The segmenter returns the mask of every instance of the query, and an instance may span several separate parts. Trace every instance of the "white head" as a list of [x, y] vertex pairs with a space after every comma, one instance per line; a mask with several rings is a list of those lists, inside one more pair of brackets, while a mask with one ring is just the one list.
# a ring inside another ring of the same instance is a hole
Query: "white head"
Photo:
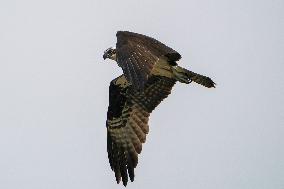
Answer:
[[116, 49], [112, 47], [109, 48], [104, 51], [103, 59], [108, 59], [106, 58], [111, 59], [116, 61]]

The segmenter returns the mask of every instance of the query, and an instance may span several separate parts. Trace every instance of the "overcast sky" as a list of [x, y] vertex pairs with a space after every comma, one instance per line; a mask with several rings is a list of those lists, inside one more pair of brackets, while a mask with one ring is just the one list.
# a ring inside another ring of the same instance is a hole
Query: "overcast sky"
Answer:
[[103, 51], [116, 43], [116, 30], [128, 30], [152, 36], [178, 51], [182, 54], [181, 65], [198, 73], [210, 76], [217, 84], [217, 89], [208, 89], [196, 84], [176, 84], [172, 93], [153, 113], [150, 120], [150, 130], [136, 169], [135, 182], [129, 184], [126, 188], [141, 189], [162, 188], [199, 189], [284, 189], [284, 183], [284, 33], [284, 0], [177, 0], [173, 1], [157, 0], [136, 1], [132, 0], [109, 1], [105, 0], [51, 0], [47, 1], [27, 0], [1, 0], [0, 6], [0, 189], [69, 189], [124, 188], [116, 184], [114, 175], [109, 166], [106, 149], [106, 131], [105, 124], [108, 101], [108, 87], [111, 80], [123, 72], [114, 62], [102, 60]]

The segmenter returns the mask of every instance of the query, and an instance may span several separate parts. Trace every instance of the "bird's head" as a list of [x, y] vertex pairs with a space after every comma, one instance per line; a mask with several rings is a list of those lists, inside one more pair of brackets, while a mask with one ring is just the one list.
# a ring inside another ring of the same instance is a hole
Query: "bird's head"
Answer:
[[103, 59], [107, 59], [108, 58], [116, 61], [116, 49], [111, 47], [105, 50], [103, 55]]

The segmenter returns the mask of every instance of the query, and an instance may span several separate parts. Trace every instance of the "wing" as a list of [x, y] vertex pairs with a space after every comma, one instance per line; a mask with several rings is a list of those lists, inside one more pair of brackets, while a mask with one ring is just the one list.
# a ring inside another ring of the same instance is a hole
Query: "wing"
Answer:
[[144, 86], [148, 79], [150, 73], [155, 63], [163, 56], [167, 58], [169, 62], [173, 62], [177, 61], [181, 58], [180, 54], [171, 48], [156, 40], [150, 37], [140, 34], [130, 32], [126, 31], [118, 31], [116, 35], [117, 37], [116, 51], [118, 65], [122, 68], [127, 80], [132, 84], [133, 84], [136, 89], [142, 90]]
[[137, 91], [127, 80], [124, 75], [122, 75], [112, 81], [109, 88], [109, 103], [106, 126], [107, 126], [107, 147], [109, 162], [112, 169], [115, 173], [117, 183], [119, 183], [122, 177], [123, 184], [126, 186], [128, 181], [128, 176], [132, 182], [134, 179], [134, 169], [137, 165], [138, 161], [138, 155], [142, 149], [142, 143], [144, 143], [146, 139], [146, 135], [149, 130], [148, 121], [150, 113], [159, 105], [161, 101], [169, 95], [176, 81], [172, 79], [160, 76], [152, 76], [147, 82], [143, 91]]

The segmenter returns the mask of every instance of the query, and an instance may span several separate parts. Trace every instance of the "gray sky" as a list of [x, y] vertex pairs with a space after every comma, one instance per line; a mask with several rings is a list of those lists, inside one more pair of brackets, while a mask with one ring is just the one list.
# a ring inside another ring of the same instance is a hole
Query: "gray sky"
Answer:
[[114, 62], [102, 60], [103, 51], [110, 46], [115, 46], [117, 30], [128, 30], [152, 36], [170, 46], [182, 54], [181, 65], [194, 71], [209, 76], [218, 84], [216, 89], [207, 89], [195, 84], [188, 85], [180, 84], [176, 85], [171, 95], [152, 113], [150, 121], [150, 132], [139, 159], [135, 182], [129, 184], [128, 188], [148, 188], [241, 189], [284, 189], [284, 183], [284, 78], [283, 74], [284, 62], [284, 0], [240, 0], [236, 1], [220, 0], [186, 0], [182, 1], [148, 0], [139, 1], [59, 0], [40, 1], [32, 0], [21, 1], [11, 0], [7, 1], [1, 0], [0, 5], [0, 170], [0, 188], [11, 189], [65, 189], [124, 188], [117, 185], [107, 160], [105, 119], [108, 103], [108, 88], [110, 80], [123, 73]]

